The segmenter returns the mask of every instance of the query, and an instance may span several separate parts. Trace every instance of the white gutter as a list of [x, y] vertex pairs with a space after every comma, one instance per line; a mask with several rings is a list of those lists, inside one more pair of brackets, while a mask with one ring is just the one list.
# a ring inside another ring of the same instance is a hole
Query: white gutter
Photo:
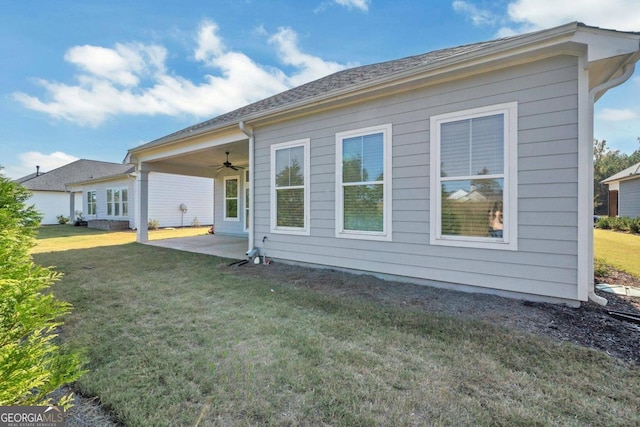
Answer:
[[[593, 107], [596, 101], [596, 97], [602, 96], [606, 91], [623, 83], [629, 79], [633, 74], [635, 70], [635, 63], [640, 57], [640, 50], [633, 55], [629, 59], [623, 67], [623, 71], [621, 75], [613, 79], [603, 83], [595, 87], [589, 91], [590, 113], [591, 116], [589, 121], [591, 128], [591, 140], [593, 140]], [[607, 299], [599, 296], [595, 294], [595, 282], [591, 279], [590, 279], [593, 283], [590, 287], [588, 293], [589, 300], [603, 306], [608, 303]], [[593, 246], [593, 238], [591, 238], [589, 244], [589, 245]], [[593, 230], [591, 230], [591, 236], [593, 236]], [[592, 258], [589, 262], [593, 263]], [[593, 272], [593, 268], [591, 268], [591, 272]]]
[[238, 125], [242, 132], [249, 137], [249, 172], [250, 176], [249, 183], [249, 204], [248, 245], [248, 252], [254, 247], [254, 195], [255, 174], [254, 171], [255, 170], [254, 165], [255, 158], [254, 151], [254, 136], [253, 129], [246, 126], [244, 121], [240, 121]]

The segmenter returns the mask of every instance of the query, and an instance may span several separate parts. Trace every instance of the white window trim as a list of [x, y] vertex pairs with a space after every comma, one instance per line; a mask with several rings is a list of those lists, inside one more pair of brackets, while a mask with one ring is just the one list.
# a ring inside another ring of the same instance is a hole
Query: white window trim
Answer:
[[[85, 192], [85, 201], [87, 206], [86, 213], [87, 211], [86, 217], [89, 218], [89, 217], [94, 218], [97, 216], [98, 206], [98, 197], [97, 199], [98, 192], [94, 189], [90, 189], [92, 190], [88, 190]], [[95, 200], [94, 205], [94, 212], [93, 214], [89, 214], [89, 202], [88, 197], [86, 197], [89, 193], [94, 193]]]
[[[386, 241], [392, 241], [392, 123], [336, 133], [336, 229], [335, 234], [336, 238], [341, 238]], [[383, 214], [383, 231], [379, 232], [348, 230], [344, 230], [344, 204], [342, 175], [343, 165], [342, 153], [343, 149], [343, 140], [352, 137], [371, 135], [370, 134], [383, 133], [383, 195], [384, 199]]]
[[[106, 197], [106, 208], [107, 218], [117, 218], [121, 219], [125, 218], [129, 218], [129, 206], [130, 208], [129, 194], [130, 192], [128, 187], [111, 187], [106, 189], [105, 193]], [[123, 213], [123, 206], [122, 193], [125, 189], [127, 193], [127, 213], [125, 216]], [[112, 207], [112, 214], [108, 215], [108, 205], [109, 207], [108, 192], [110, 189], [112, 192], [112, 199], [111, 203]], [[113, 191], [120, 191], [120, 200], [117, 204], [113, 199]], [[119, 207], [119, 215], [114, 215], [116, 203]], [[96, 213], [97, 215], [97, 208]]]
[[[271, 145], [271, 188], [270, 192], [271, 198], [271, 205], [270, 228], [272, 233], [300, 235], [310, 235], [310, 139], [306, 138], [298, 140]], [[304, 169], [303, 173], [304, 177], [304, 227], [300, 228], [294, 227], [287, 227], [277, 226], [277, 207], [276, 184], [276, 151], [280, 149], [297, 147], [301, 145], [304, 149]]]
[[[223, 203], [224, 221], [239, 222], [240, 220], [240, 214], [241, 210], [240, 201], [241, 188], [240, 183], [240, 175], [231, 175], [229, 176], [225, 176], [223, 182]], [[226, 201], [234, 199], [234, 198], [227, 198], [226, 183], [229, 180], [233, 180], [237, 180], [237, 195], [235, 198], [237, 203], [237, 207], [236, 211], [237, 215], [236, 217], [227, 217], [227, 205]]]
[[243, 210], [244, 214], [243, 223], [243, 231], [248, 232], [249, 230], [248, 223], [248, 219], [250, 215], [249, 207], [250, 203], [249, 196], [250, 198], [250, 184], [251, 186], [250, 177], [250, 170], [246, 169], [243, 174], [244, 178], [243, 199]]
[[[510, 102], [433, 116], [430, 119], [430, 241], [431, 245], [506, 250], [517, 250], [518, 240], [517, 232], [518, 228], [517, 165], [518, 108], [517, 102]], [[440, 128], [443, 123], [486, 116], [504, 113], [504, 178], [503, 201], [504, 234], [502, 240], [498, 241], [494, 238], [459, 236], [443, 236], [441, 232], [440, 214], [441, 210], [440, 151]]]

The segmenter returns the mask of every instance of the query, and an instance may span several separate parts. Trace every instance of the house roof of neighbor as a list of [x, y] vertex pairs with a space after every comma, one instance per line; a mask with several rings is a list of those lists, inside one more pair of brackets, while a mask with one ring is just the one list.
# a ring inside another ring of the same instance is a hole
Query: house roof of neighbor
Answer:
[[108, 177], [129, 173], [134, 171], [134, 166], [127, 164], [123, 164], [91, 160], [81, 159], [48, 172], [37, 175], [34, 173], [18, 179], [15, 181], [21, 184], [28, 189], [34, 191], [66, 191], [66, 185], [72, 183]]
[[621, 171], [602, 181], [602, 183], [608, 183], [622, 180], [636, 177], [640, 177], [640, 162], [630, 167]]

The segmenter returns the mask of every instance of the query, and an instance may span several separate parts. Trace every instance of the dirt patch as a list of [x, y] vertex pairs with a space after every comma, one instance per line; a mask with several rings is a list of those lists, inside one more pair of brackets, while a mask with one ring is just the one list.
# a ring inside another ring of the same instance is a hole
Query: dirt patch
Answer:
[[[548, 303], [535, 303], [490, 295], [469, 293], [383, 280], [370, 275], [358, 275], [327, 269], [317, 269], [272, 262], [269, 266], [246, 265], [238, 267], [226, 267], [238, 274], [259, 277], [290, 284], [299, 287], [338, 296], [358, 297], [384, 305], [415, 308], [438, 314], [445, 314], [479, 320], [552, 338], [603, 351], [614, 357], [640, 365], [640, 325], [616, 319], [607, 314], [608, 310], [622, 311], [640, 315], [640, 299], [596, 291], [601, 296], [608, 300], [608, 305], [604, 307], [589, 301], [578, 308]], [[640, 287], [640, 279], [619, 271], [612, 271], [608, 277], [596, 277], [596, 283], [620, 284]]]

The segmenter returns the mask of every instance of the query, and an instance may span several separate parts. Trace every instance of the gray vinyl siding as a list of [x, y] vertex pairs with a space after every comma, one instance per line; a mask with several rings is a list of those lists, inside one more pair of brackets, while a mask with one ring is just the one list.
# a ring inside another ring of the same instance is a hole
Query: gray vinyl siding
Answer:
[[640, 217], [640, 179], [633, 179], [635, 180], [622, 181], [620, 182], [619, 191], [619, 216]]
[[[263, 236], [267, 236], [265, 251], [269, 257], [429, 280], [571, 299], [577, 299], [577, 182], [578, 178], [577, 135], [577, 72], [578, 62], [575, 57], [562, 56], [446, 84], [419, 89], [287, 121], [255, 129], [255, 243], [262, 247]], [[429, 118], [434, 115], [513, 101], [518, 102], [518, 251], [513, 251], [435, 246], [429, 244], [429, 160]], [[393, 221], [391, 242], [335, 238], [335, 133], [387, 123], [393, 124], [392, 157]], [[270, 207], [270, 145], [310, 137], [311, 171], [311, 212], [310, 237], [270, 233], [269, 223]]]

